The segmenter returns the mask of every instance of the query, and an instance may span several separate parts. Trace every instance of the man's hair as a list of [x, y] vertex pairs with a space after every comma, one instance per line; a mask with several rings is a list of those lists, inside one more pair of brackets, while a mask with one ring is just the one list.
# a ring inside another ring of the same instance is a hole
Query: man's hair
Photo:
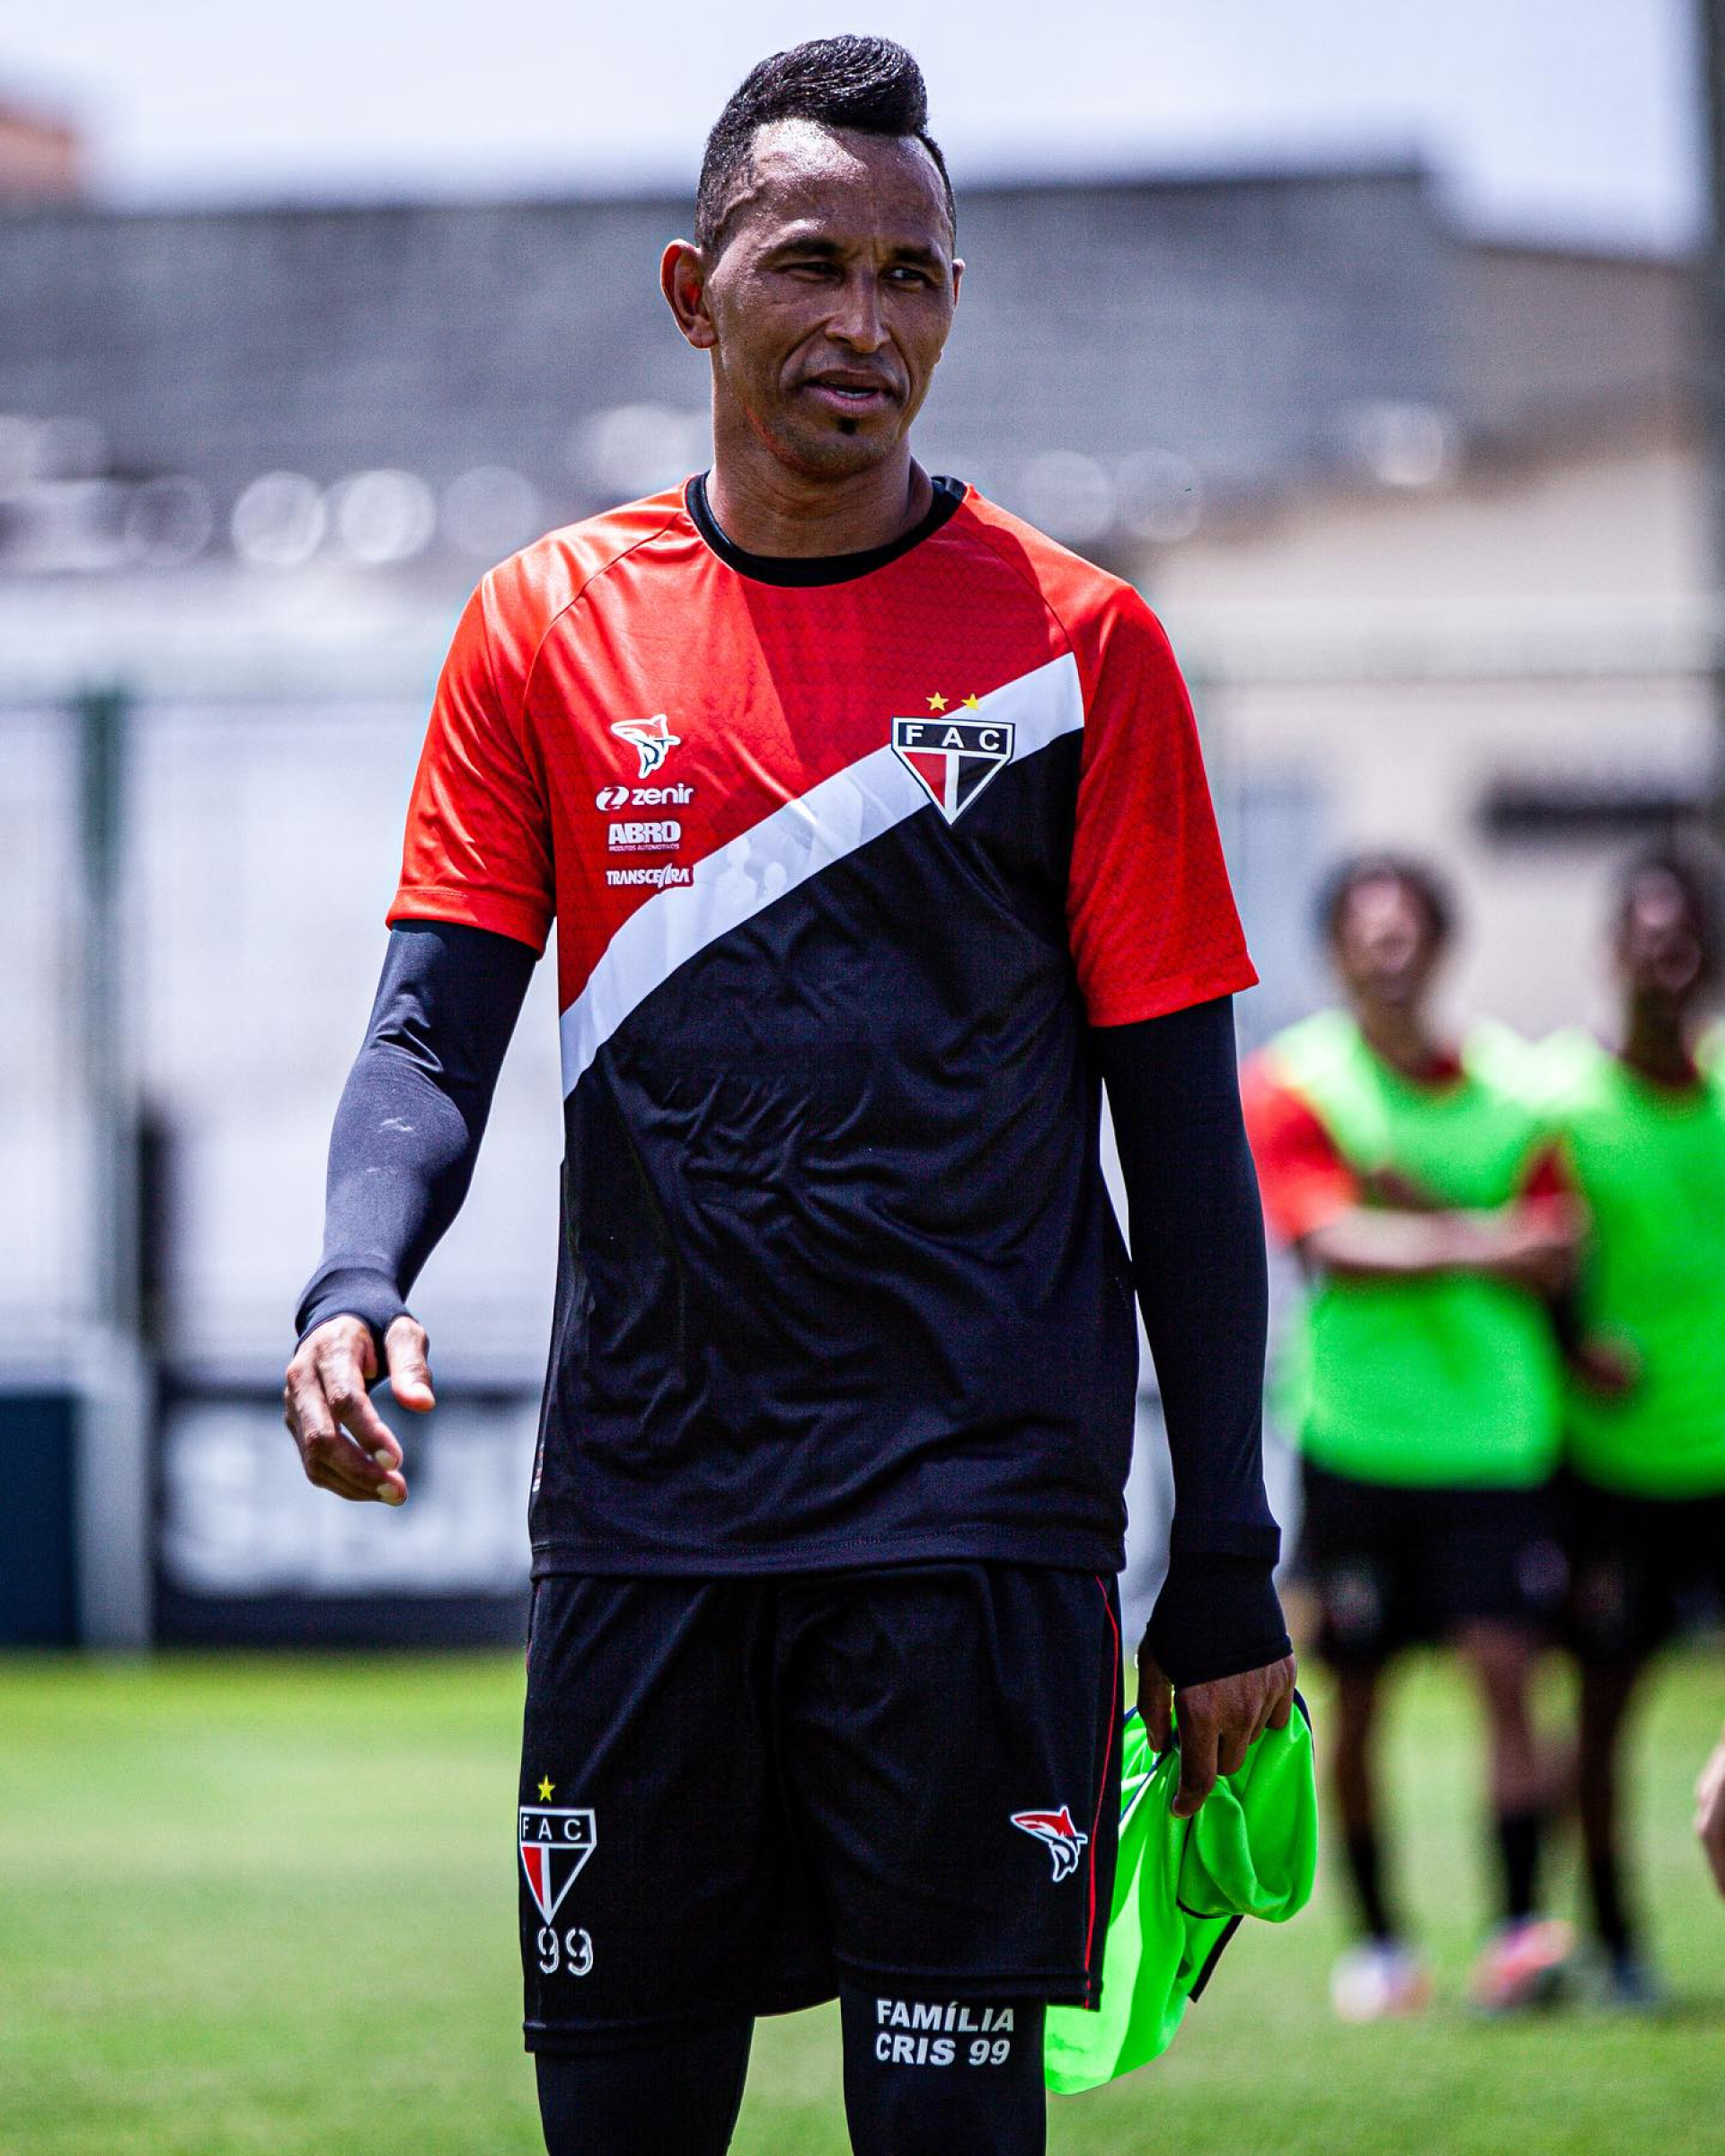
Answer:
[[1714, 857], [1697, 844], [1660, 844], [1643, 848], [1623, 863], [1615, 877], [1612, 916], [1615, 930], [1624, 928], [1638, 885], [1653, 877], [1666, 878], [1676, 886], [1693, 923], [1702, 955], [1702, 977], [1705, 986], [1717, 986], [1725, 958], [1725, 902], [1721, 898], [1720, 868]]
[[1454, 933], [1456, 919], [1455, 907], [1448, 883], [1434, 867], [1420, 859], [1393, 852], [1375, 851], [1350, 856], [1333, 867], [1320, 888], [1316, 910], [1318, 930], [1326, 944], [1332, 948], [1338, 943], [1345, 913], [1355, 892], [1370, 884], [1390, 882], [1402, 887], [1416, 902], [1423, 915], [1433, 948], [1441, 949]]
[[956, 230], [956, 208], [942, 151], [927, 130], [927, 90], [918, 64], [905, 48], [885, 38], [848, 34], [808, 41], [764, 59], [752, 69], [724, 107], [706, 142], [697, 190], [694, 233], [697, 246], [707, 252], [721, 240], [737, 181], [748, 166], [755, 135], [762, 127], [779, 120], [801, 119], [888, 138], [911, 138], [923, 145], [939, 173], [948, 219]]

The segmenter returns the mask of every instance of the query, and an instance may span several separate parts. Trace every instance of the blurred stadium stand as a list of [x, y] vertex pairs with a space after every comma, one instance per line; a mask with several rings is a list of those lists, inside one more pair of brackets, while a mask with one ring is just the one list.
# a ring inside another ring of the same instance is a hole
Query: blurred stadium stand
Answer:
[[[547, 526], [677, 479], [706, 460], [702, 372], [662, 315], [654, 261], [688, 211], [679, 199], [133, 215], [38, 198], [0, 216], [0, 802], [16, 842], [0, 856], [6, 1027], [0, 1030], [0, 1504], [60, 1490], [37, 1593], [0, 1598], [0, 1638], [502, 1636], [518, 1621], [526, 1458], [548, 1323], [560, 1127], [550, 979], [535, 984], [464, 1218], [418, 1295], [447, 1400], [401, 1519], [315, 1500], [301, 1483], [273, 1403], [295, 1292], [315, 1255], [327, 1121], [367, 1008], [422, 713], [456, 609], [485, 563]], [[1421, 171], [1401, 165], [965, 192], [965, 303], [919, 435], [920, 451], [1141, 584], [1165, 614], [1191, 675], [1262, 987], [1242, 1008], [1256, 1039], [1322, 992], [1305, 915], [1322, 861], [1340, 844], [1391, 840], [1438, 852], [1458, 869], [1480, 923], [1456, 994], [1538, 1031], [1586, 1010], [1594, 923], [1576, 892], [1630, 833], [1695, 815], [1713, 785], [1711, 577], [1682, 262], [1481, 244], [1450, 226]], [[1148, 1445], [1134, 1516], [1153, 1531], [1166, 1502]]]

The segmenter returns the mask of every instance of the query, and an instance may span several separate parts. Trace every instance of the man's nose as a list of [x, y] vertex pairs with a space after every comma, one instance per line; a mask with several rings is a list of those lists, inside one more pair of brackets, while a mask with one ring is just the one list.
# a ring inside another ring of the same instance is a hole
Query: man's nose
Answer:
[[837, 310], [828, 325], [829, 333], [858, 352], [874, 352], [887, 340], [873, 273], [864, 271], [847, 278]]

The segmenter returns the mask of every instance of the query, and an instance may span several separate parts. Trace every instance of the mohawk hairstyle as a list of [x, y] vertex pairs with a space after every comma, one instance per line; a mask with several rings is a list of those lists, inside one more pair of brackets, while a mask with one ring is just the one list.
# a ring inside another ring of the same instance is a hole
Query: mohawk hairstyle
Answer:
[[764, 59], [752, 69], [724, 107], [706, 142], [697, 190], [694, 232], [696, 245], [710, 252], [721, 241], [737, 181], [748, 167], [756, 132], [773, 121], [797, 119], [889, 138], [911, 138], [923, 145], [940, 177], [948, 218], [956, 230], [956, 207], [942, 153], [927, 130], [927, 95], [923, 74], [907, 49], [886, 38], [848, 34], [808, 41]]

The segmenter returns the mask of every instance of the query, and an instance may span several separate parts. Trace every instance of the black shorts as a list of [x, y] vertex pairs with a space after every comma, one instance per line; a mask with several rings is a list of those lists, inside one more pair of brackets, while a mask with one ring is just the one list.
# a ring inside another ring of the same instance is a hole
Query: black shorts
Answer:
[[1335, 1666], [1371, 1666], [1406, 1645], [1447, 1638], [1466, 1622], [1492, 1621], [1544, 1631], [1561, 1619], [1565, 1574], [1547, 1490], [1388, 1486], [1337, 1475], [1308, 1461], [1303, 1463], [1304, 1510], [1297, 1568], [1317, 1596], [1321, 1613], [1317, 1651]]
[[1725, 1617], [1725, 1493], [1692, 1499], [1651, 1499], [1610, 1493], [1568, 1474], [1559, 1486], [1560, 1513], [1570, 1566], [1570, 1640], [1578, 1659], [1589, 1666], [1640, 1661], [1676, 1632]]
[[640, 2029], [792, 2010], [834, 1996], [839, 1977], [924, 1999], [1031, 1998], [1085, 2003], [1094, 1997], [1110, 1904], [1118, 1827], [1122, 1666], [1115, 1583], [1092, 1575], [997, 1564], [947, 1563], [756, 1578], [554, 1577], [535, 1585], [530, 1640], [517, 1864], [528, 2050], [578, 2051], [636, 2040]]

